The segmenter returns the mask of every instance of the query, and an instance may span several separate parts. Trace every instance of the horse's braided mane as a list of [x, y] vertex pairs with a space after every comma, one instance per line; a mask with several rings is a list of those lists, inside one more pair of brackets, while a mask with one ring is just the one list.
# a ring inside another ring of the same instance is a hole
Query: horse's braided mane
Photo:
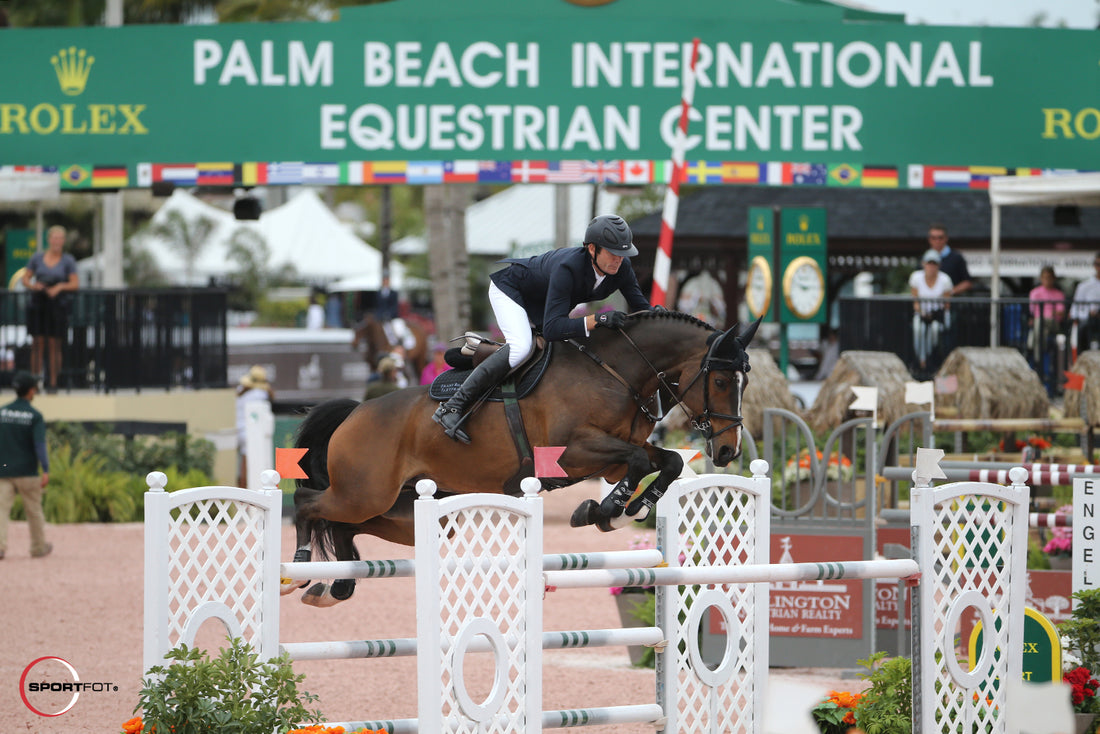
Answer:
[[661, 319], [671, 319], [677, 321], [681, 321], [698, 326], [702, 327], [709, 331], [717, 331], [717, 328], [702, 320], [690, 314], [676, 311], [651, 311], [640, 311], [628, 315], [628, 320]]

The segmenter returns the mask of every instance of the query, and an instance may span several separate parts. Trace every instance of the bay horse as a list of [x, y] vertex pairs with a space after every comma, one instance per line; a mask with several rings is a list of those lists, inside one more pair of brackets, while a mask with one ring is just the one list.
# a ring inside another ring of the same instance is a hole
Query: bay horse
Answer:
[[[679, 454], [647, 443], [663, 406], [680, 406], [706, 441], [706, 451], [717, 466], [725, 466], [740, 455], [742, 435], [741, 406], [749, 368], [746, 350], [760, 322], [721, 331], [687, 314], [650, 310], [630, 315], [622, 329], [597, 328], [585, 341], [554, 343], [551, 361], [537, 387], [519, 403], [531, 446], [565, 446], [558, 463], [568, 477], [540, 480], [547, 490], [599, 477], [617, 485], [603, 501], [585, 500], [572, 515], [572, 526], [594, 524], [604, 531], [613, 529], [612, 520], [640, 519], [680, 474], [684, 463]], [[353, 536], [368, 533], [399, 544], [414, 545], [413, 510], [416, 482], [427, 477], [438, 484], [437, 496], [479, 492], [518, 493], [521, 464], [500, 402], [485, 402], [465, 423], [473, 442], [468, 446], [448, 438], [431, 417], [437, 405], [425, 386], [400, 390], [369, 401], [334, 400], [316, 406], [299, 427], [295, 446], [307, 449], [302, 465], [309, 478], [298, 480], [294, 499], [297, 542], [295, 561], [310, 560], [314, 548], [322, 558], [359, 559]], [[352, 595], [354, 579], [312, 585], [301, 601], [327, 607]], [[639, 497], [626, 504], [641, 480], [652, 472], [660, 473]], [[283, 584], [283, 593], [293, 592], [295, 584]]]
[[[365, 344], [365, 358], [372, 371], [377, 370], [378, 363], [381, 358], [392, 351], [394, 346], [390, 341], [383, 325], [373, 314], [367, 314], [363, 320], [355, 327], [352, 348], [357, 349], [360, 343]], [[428, 335], [426, 330], [412, 318], [402, 319], [415, 338], [414, 346], [406, 351], [405, 358], [406, 364], [412, 371], [410, 384], [418, 384], [421, 373], [429, 360]]]

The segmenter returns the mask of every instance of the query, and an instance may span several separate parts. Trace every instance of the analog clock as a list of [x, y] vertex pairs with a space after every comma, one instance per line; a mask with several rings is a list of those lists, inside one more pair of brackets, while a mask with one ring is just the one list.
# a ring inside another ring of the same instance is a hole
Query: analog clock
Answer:
[[783, 292], [786, 303], [792, 314], [800, 319], [810, 319], [819, 312], [825, 297], [825, 281], [823, 273], [816, 260], [807, 256], [801, 256], [794, 259], [786, 268], [783, 278]]
[[764, 256], [758, 255], [752, 259], [748, 271], [745, 295], [747, 305], [753, 318], [758, 318], [767, 313], [770, 307], [773, 288], [772, 270], [768, 261]]

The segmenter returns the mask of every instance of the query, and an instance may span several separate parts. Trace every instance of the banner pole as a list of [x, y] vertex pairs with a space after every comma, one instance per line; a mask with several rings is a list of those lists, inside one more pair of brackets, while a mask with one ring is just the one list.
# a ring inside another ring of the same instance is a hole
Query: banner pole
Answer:
[[694, 38], [688, 72], [682, 76], [681, 114], [678, 128], [671, 150], [673, 167], [663, 206], [661, 227], [655, 261], [651, 299], [651, 304], [665, 306], [669, 285], [672, 245], [677, 216], [680, 183], [684, 176], [684, 162], [689, 113], [693, 100], [695, 84], [695, 70], [698, 56], [699, 38]]

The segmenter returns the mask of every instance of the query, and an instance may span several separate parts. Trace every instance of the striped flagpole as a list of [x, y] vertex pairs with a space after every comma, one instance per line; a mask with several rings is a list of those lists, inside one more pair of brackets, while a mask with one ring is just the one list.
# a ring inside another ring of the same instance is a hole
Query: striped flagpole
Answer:
[[678, 130], [671, 150], [673, 167], [670, 182], [665, 196], [658, 250], [656, 254], [651, 300], [651, 304], [665, 306], [669, 283], [673, 237], [677, 216], [680, 183], [684, 175], [684, 164], [689, 110], [692, 104], [695, 85], [695, 70], [698, 56], [699, 38], [693, 39], [689, 73], [683, 75], [681, 113]]

